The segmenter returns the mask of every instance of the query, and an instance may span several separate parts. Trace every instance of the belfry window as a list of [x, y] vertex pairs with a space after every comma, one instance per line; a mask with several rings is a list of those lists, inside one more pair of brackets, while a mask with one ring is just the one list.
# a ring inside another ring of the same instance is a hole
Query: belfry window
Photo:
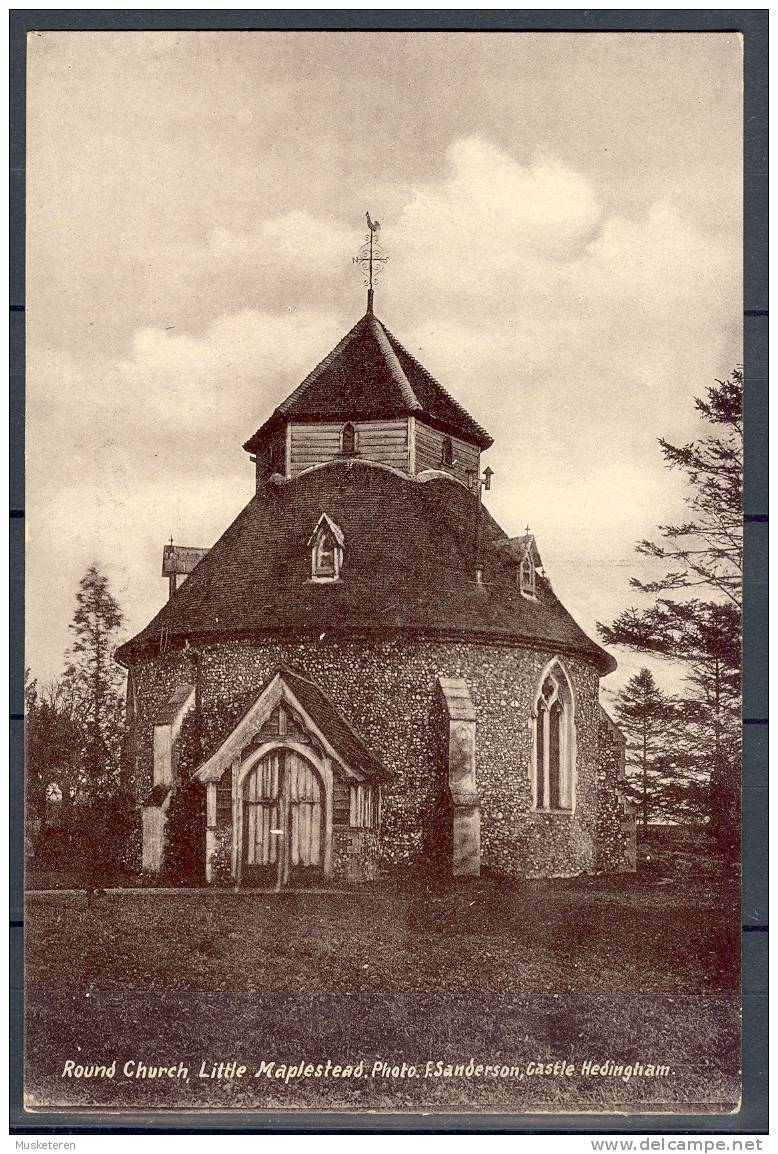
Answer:
[[444, 437], [441, 448], [441, 463], [445, 466], [451, 467], [454, 463], [453, 444], [450, 437]]
[[320, 518], [307, 544], [311, 552], [311, 579], [315, 581], [335, 581], [340, 578], [343, 559], [344, 535], [340, 529], [325, 513]]
[[571, 811], [574, 807], [575, 783], [575, 732], [573, 696], [568, 678], [559, 662], [555, 661], [552, 667], [543, 677], [533, 712], [533, 793], [536, 810]]
[[353, 456], [356, 452], [356, 432], [353, 424], [348, 423], [342, 428], [341, 439], [341, 452], [347, 456]]

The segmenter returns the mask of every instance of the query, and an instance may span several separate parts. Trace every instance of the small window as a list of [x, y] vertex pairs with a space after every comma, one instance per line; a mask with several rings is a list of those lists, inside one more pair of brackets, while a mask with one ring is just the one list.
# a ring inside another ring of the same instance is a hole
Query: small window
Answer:
[[336, 552], [335, 541], [330, 533], [324, 532], [319, 537], [314, 550], [314, 576], [321, 578], [333, 578], [337, 577]]
[[307, 544], [311, 552], [311, 579], [315, 581], [337, 581], [340, 577], [343, 559], [344, 536], [341, 530], [326, 514], [322, 514]]
[[376, 807], [374, 789], [368, 784], [353, 784], [351, 788], [350, 811], [350, 824], [352, 828], [373, 828], [376, 823]]
[[450, 467], [454, 465], [453, 444], [450, 437], [445, 437], [443, 440], [441, 450], [441, 463], [445, 466], [449, 466]]
[[355, 455], [356, 451], [356, 432], [353, 424], [347, 423], [343, 428], [341, 436], [341, 450], [344, 455], [349, 456]]
[[228, 767], [223, 774], [216, 787], [216, 826], [229, 825], [232, 821], [232, 786], [233, 774], [232, 767]]
[[340, 779], [336, 776], [333, 781], [333, 792], [332, 817], [333, 825], [342, 826], [348, 826], [350, 821], [350, 787], [348, 782]]
[[520, 563], [519, 574], [519, 580], [520, 590], [523, 595], [532, 598], [536, 597], [536, 573], [531, 554], [528, 551]]

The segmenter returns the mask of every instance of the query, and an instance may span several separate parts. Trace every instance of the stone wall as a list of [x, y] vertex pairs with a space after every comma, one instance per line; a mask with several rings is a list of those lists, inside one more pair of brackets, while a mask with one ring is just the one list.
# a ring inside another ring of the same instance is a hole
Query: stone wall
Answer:
[[577, 749], [576, 806], [572, 813], [543, 813], [532, 811], [530, 714], [539, 681], [553, 653], [507, 645], [437, 640], [322, 637], [295, 640], [234, 641], [201, 647], [197, 660], [191, 650], [174, 652], [135, 665], [137, 739], [133, 771], [138, 797], [151, 780], [153, 715], [178, 686], [196, 679], [201, 710], [197, 726], [203, 759], [215, 750], [266, 682], [282, 664], [295, 668], [315, 679], [392, 773], [392, 780], [382, 787], [381, 865], [388, 867], [421, 859], [426, 848], [441, 841], [440, 820], [445, 768], [433, 718], [438, 677], [465, 678], [476, 710], [477, 785], [481, 808], [482, 871], [517, 877], [564, 875], [594, 869], [598, 822], [598, 675], [588, 661], [562, 656], [574, 690]]
[[605, 872], [633, 872], [636, 868], [636, 829], [634, 811], [622, 792], [625, 773], [625, 740], [619, 729], [605, 711], [601, 708], [598, 725], [599, 747], [597, 845], [596, 868]]
[[356, 883], [377, 880], [380, 870], [380, 856], [379, 839], [376, 831], [365, 829], [350, 829], [334, 828], [332, 838], [332, 879], [352, 883]]

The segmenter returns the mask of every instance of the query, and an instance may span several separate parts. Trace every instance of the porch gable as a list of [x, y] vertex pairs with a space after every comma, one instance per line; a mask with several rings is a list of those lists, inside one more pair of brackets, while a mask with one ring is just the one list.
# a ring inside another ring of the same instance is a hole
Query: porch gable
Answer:
[[255, 744], [257, 736], [278, 706], [285, 705], [299, 717], [305, 727], [320, 745], [325, 755], [338, 765], [347, 778], [356, 782], [385, 780], [390, 774], [317, 684], [298, 672], [282, 668], [266, 684], [233, 729], [217, 749], [193, 774], [194, 778], [205, 783], [218, 782], [222, 776], [242, 755], [248, 746]]

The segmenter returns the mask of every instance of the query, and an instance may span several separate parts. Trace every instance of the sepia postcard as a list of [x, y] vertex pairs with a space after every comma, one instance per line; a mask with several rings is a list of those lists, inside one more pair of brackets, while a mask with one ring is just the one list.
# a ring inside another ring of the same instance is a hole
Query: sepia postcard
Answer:
[[24, 1104], [28, 1116], [183, 1111], [330, 1112], [456, 1115], [733, 1116], [741, 1105], [740, 863], [743, 372], [743, 40], [737, 32], [39, 31], [26, 36], [26, 487]]

